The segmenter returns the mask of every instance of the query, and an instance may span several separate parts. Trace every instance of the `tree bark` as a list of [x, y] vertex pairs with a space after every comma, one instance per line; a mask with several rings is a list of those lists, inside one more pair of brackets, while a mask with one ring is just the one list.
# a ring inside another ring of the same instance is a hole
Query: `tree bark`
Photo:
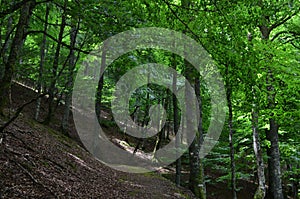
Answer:
[[62, 41], [64, 32], [66, 25], [66, 10], [67, 2], [66, 0], [64, 1], [64, 5], [63, 12], [61, 18], [62, 20], [59, 32], [58, 38], [58, 42], [56, 48], [52, 69], [52, 77], [51, 84], [49, 88], [49, 96], [48, 109], [48, 113], [46, 118], [44, 122], [45, 124], [49, 124], [52, 118], [54, 110], [54, 107], [53, 100], [54, 102], [56, 84], [58, 76], [57, 72], [59, 64], [59, 58], [60, 54], [61, 46]]
[[[43, 34], [43, 38], [41, 48], [40, 55], [40, 59], [39, 74], [37, 84], [38, 93], [41, 94], [43, 85], [43, 80], [42, 82], [44, 67], [45, 59], [46, 47], [46, 43], [47, 39], [46, 34]], [[45, 22], [44, 27], [44, 32], [47, 32], [48, 27], [48, 23], [49, 11], [50, 10], [48, 4], [46, 6]], [[40, 97], [37, 101], [36, 106], [35, 116], [35, 120], [38, 120], [39, 115], [40, 111], [41, 102], [41, 98]]]
[[[161, 128], [161, 124], [159, 123], [158, 129], [162, 128], [161, 129], [159, 132], [157, 138], [157, 142], [155, 148], [155, 153], [160, 148], [162, 143], [165, 138], [166, 125], [165, 125]], [[165, 110], [168, 110], [169, 104], [170, 91], [168, 90], [166, 90], [166, 98], [164, 99], [162, 99], [162, 103]], [[168, 118], [168, 116], [165, 117]]]
[[[3, 58], [3, 62], [5, 63], [7, 62], [7, 58], [8, 58], [6, 55], [7, 52], [11, 43], [11, 35], [13, 31], [14, 27], [13, 26], [13, 18], [11, 15], [8, 19], [6, 29], [5, 39], [3, 45], [1, 49], [1, 57]], [[0, 74], [0, 80], [3, 77], [4, 73], [2, 74]], [[2, 65], [1, 67], [3, 67]]]
[[236, 187], [236, 171], [234, 153], [235, 155], [233, 140], [233, 136], [234, 132], [233, 127], [233, 113], [231, 97], [232, 92], [229, 77], [229, 67], [230, 66], [226, 65], [226, 91], [229, 115], [228, 121], [229, 135], [229, 139], [230, 155], [230, 159], [231, 177], [231, 184], [232, 198], [235, 199], [237, 198]]
[[[269, 119], [270, 129], [266, 131], [266, 137], [269, 142], [270, 140], [271, 146], [267, 149], [268, 159], [269, 181], [269, 188], [270, 186], [269, 192], [272, 198], [277, 199], [284, 199], [283, 194], [281, 177], [280, 154], [279, 148], [278, 131], [279, 127], [274, 117], [273, 113], [270, 113]], [[266, 82], [267, 86], [267, 94], [268, 106], [269, 110], [275, 109], [275, 89], [273, 84], [274, 80], [272, 71], [268, 65], [267, 67], [267, 78]], [[260, 28], [262, 37], [264, 42], [269, 42], [270, 29], [267, 26], [263, 25]]]
[[32, 0], [23, 5], [22, 9], [21, 9], [18, 23], [15, 35], [12, 41], [12, 43], [9, 56], [8, 57], [7, 61], [5, 64], [5, 70], [4, 75], [0, 80], [0, 114], [4, 116], [4, 108], [8, 105], [10, 92], [11, 88], [12, 77], [13, 77], [20, 52], [22, 48], [24, 38], [26, 35], [26, 29], [29, 24], [30, 19], [32, 14], [32, 10], [33, 10], [35, 6], [35, 2], [36, 1]]
[[69, 75], [68, 76], [68, 80], [66, 88], [65, 99], [65, 108], [63, 117], [62, 122], [62, 129], [64, 132], [66, 134], [68, 128], [70, 111], [71, 107], [71, 101], [72, 91], [74, 83], [74, 72], [76, 64], [76, 58], [74, 48], [76, 44], [76, 39], [79, 27], [79, 23], [77, 27], [76, 24], [72, 23], [72, 26], [70, 32], [70, 47], [71, 45], [69, 60], [69, 66], [68, 71]]
[[106, 63], [106, 49], [108, 45], [109, 44], [105, 43], [103, 45], [103, 49], [101, 57], [100, 70], [100, 78], [98, 82], [97, 90], [96, 95], [96, 106], [95, 104], [96, 114], [98, 119], [100, 122], [101, 110], [102, 92], [104, 84], [104, 67]]
[[264, 171], [264, 167], [263, 156], [261, 147], [260, 142], [258, 128], [258, 109], [255, 101], [256, 99], [255, 91], [253, 89], [254, 103], [253, 101], [252, 116], [252, 124], [253, 140], [253, 144], [254, 152], [256, 157], [257, 171], [258, 183], [258, 187], [255, 193], [254, 198], [255, 199], [264, 199], [266, 195], [265, 178]]
[[[179, 117], [179, 112], [176, 95], [177, 91], [177, 74], [175, 71], [173, 74], [172, 87], [173, 93], [172, 97], [173, 111], [173, 116], [174, 134], [176, 135], [178, 131], [179, 127], [179, 120], [178, 115]], [[176, 169], [175, 180], [176, 186], [178, 186], [179, 187], [181, 183], [181, 157], [179, 157], [176, 161]], [[175, 145], [176, 149], [179, 148], [179, 147], [181, 143], [181, 139], [177, 137], [175, 137]], [[172, 58], [173, 65], [172, 63], [172, 65], [175, 70], [176, 70], [176, 59], [174, 55]], [[182, 123], [181, 125], [183, 125]]]
[[[200, 110], [198, 121], [199, 121], [198, 130], [198, 137], [195, 138], [198, 139], [199, 146], [198, 151], [198, 156], [203, 143], [204, 138], [203, 137], [203, 129], [202, 122], [203, 124], [202, 117], [202, 103], [201, 94], [200, 79], [198, 76], [195, 80], [195, 91], [198, 102], [199, 108], [199, 112]], [[204, 174], [204, 168], [203, 163], [201, 159], [199, 159], [199, 185], [200, 197], [201, 199], [205, 199], [206, 197], [206, 190]]]

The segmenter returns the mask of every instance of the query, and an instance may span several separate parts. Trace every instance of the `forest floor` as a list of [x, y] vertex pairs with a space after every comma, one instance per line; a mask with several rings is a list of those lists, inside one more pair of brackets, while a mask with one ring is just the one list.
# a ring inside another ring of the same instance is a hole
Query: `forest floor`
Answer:
[[[195, 198], [192, 193], [185, 188], [178, 188], [170, 180], [174, 180], [174, 169], [168, 168], [156, 172], [143, 174], [133, 174], [114, 170], [96, 160], [77, 142], [59, 132], [63, 110], [63, 106], [59, 106], [53, 119], [53, 122], [49, 125], [44, 125], [32, 119], [34, 115], [35, 105], [34, 103], [25, 108], [17, 120], [5, 129], [4, 134], [4, 138], [0, 142], [0, 198], [114, 198]], [[12, 91], [13, 110], [31, 99], [37, 94], [28, 89], [18, 85], [14, 85]], [[226, 199], [231, 197], [231, 192], [226, 183], [216, 183], [207, 185], [208, 199]], [[244, 199], [253, 198], [255, 187], [252, 183], [245, 181], [241, 182], [243, 188], [239, 191], [238, 196]], [[45, 117], [47, 106], [46, 99], [42, 99], [41, 118]], [[78, 138], [74, 125], [71, 118], [70, 136], [74, 138]], [[109, 129], [111, 132], [111, 138], [118, 139], [122, 139], [117, 130]], [[206, 174], [211, 178], [217, 178], [218, 174], [206, 169]], [[182, 180], [187, 182], [188, 178], [188, 173], [183, 171]], [[4, 118], [0, 118], [0, 125], [4, 122]]]

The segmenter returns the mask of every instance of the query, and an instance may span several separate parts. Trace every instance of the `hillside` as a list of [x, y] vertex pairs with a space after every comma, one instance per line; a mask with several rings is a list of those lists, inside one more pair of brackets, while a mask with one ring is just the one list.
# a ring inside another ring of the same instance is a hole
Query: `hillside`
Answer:
[[[174, 184], [157, 174], [130, 174], [116, 171], [102, 164], [96, 160], [76, 142], [55, 129], [55, 123], [47, 126], [37, 122], [32, 119], [32, 114], [35, 106], [30, 104], [10, 126], [5, 129], [4, 136], [0, 145], [0, 198], [193, 198], [192, 194], [188, 191], [176, 187]], [[13, 107], [17, 107], [24, 102], [34, 96], [33, 92], [23, 87], [14, 86], [13, 91]], [[1, 125], [4, 122], [4, 118], [0, 118]]]

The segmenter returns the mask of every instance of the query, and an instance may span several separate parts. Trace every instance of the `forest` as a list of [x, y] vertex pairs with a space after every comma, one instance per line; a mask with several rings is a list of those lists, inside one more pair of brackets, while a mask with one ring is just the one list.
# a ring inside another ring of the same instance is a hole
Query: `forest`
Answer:
[[[148, 184], [150, 191], [157, 182], [158, 187], [153, 196], [145, 194], [145, 198], [208, 198], [300, 199], [300, 6], [300, 0], [155, 0], [101, 0], [0, 0], [0, 192], [0, 198], [141, 198], [144, 194], [137, 192], [132, 184], [146, 183], [154, 174], [164, 178]], [[81, 176], [81, 182], [77, 186], [64, 181], [64, 177], [58, 182], [48, 182], [47, 178], [58, 179], [60, 174], [79, 172], [81, 167], [90, 168], [88, 172], [102, 164], [114, 169], [104, 169], [98, 179], [115, 178], [114, 186], [99, 195], [90, 195], [83, 187], [96, 188], [82, 183], [90, 176]], [[48, 142], [58, 147], [39, 148], [47, 145], [47, 141], [33, 141], [40, 136], [51, 136], [59, 141]], [[63, 150], [83, 151], [77, 156], [70, 152], [68, 158], [55, 152], [59, 148], [71, 147]], [[69, 186], [81, 187], [76, 195], [65, 188], [63, 193], [57, 191]], [[120, 190], [130, 186], [125, 195], [114, 195], [120, 183]], [[55, 174], [46, 173], [50, 167], [57, 168]], [[180, 197], [174, 193], [182, 189], [185, 194]], [[31, 179], [31, 183], [21, 177], [19, 172]], [[69, 157], [77, 161], [64, 163]], [[46, 160], [42, 153], [49, 153]], [[144, 174], [142, 167], [151, 174]]]

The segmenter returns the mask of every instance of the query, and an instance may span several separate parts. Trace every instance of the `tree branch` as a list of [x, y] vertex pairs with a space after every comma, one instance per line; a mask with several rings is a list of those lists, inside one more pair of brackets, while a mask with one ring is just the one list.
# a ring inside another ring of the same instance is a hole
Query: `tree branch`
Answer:
[[300, 9], [299, 10], [295, 12], [291, 15], [286, 17], [284, 17], [277, 22], [270, 26], [269, 30], [270, 32], [274, 29], [282, 25], [289, 20], [294, 16], [297, 14]]
[[55, 26], [58, 27], [62, 25], [60, 24], [55, 24], [47, 22], [43, 19], [37, 15], [33, 13], [33, 16], [37, 18], [39, 20], [44, 24]]
[[208, 52], [208, 51], [205, 47], [197, 34], [192, 30], [191, 29], [186, 22], [183, 21], [172, 8], [170, 3], [166, 0], [162, 0], [168, 7], [169, 9], [172, 13], [185, 27], [194, 37], [194, 39], [198, 41], [204, 49]]
[[[51, 39], [56, 42], [69, 49], [73, 48], [69, 45], [63, 42], [60, 42], [54, 37], [48, 33], [44, 31], [40, 30], [36, 31], [29, 31], [25, 34], [27, 35], [32, 34], [44, 34]], [[91, 50], [85, 51], [81, 49], [74, 47], [73, 49], [77, 51], [81, 52], [85, 54], [89, 54], [93, 51]]]
[[13, 13], [14, 12], [19, 9], [28, 2], [32, 0], [24, 0], [20, 2], [18, 2], [16, 3], [9, 8], [1, 12], [0, 13], [0, 18], [2, 18], [9, 14]]
[[295, 47], [295, 48], [300, 50], [300, 46], [296, 46], [293, 41], [292, 43], [291, 41], [292, 46]]
[[6, 63], [4, 53], [5, 55], [5, 47], [7, 44], [9, 40], [11, 35], [16, 28], [17, 28], [17, 24], [15, 25], [14, 26], [7, 34], [4, 42], [4, 43], [1, 48], [0, 52], [2, 59], [3, 57], [3, 62]]
[[193, 11], [200, 12], [217, 12], [217, 10], [210, 10], [206, 8], [203, 9], [203, 10], [192, 8], [181, 6], [171, 3], [169, 3], [169, 5], [179, 8]]
[[283, 34], [290, 34], [294, 36], [296, 36], [300, 35], [300, 31], [299, 33], [294, 31], [284, 30], [286, 31], [281, 31], [277, 33], [272, 37], [271, 41], [273, 41], [278, 37]]
[[48, 94], [46, 93], [44, 93], [31, 100], [27, 102], [18, 108], [15, 113], [14, 116], [5, 123], [0, 127], [0, 133], [4, 131], [5, 128], [11, 124], [14, 120], [18, 118], [19, 114], [23, 111], [24, 108], [34, 102], [40, 98], [45, 96], [46, 95]]
[[[48, 187], [41, 182], [40, 182], [32, 175], [28, 169], [27, 170], [23, 163], [19, 163], [19, 162], [13, 159], [8, 155], [6, 155], [9, 160], [13, 162], [22, 170], [27, 174], [34, 183], [39, 185], [41, 186], [49, 192], [56, 198], [58, 198], [54, 192]], [[6, 148], [5, 150], [6, 154], [11, 153], [11, 151]]]

